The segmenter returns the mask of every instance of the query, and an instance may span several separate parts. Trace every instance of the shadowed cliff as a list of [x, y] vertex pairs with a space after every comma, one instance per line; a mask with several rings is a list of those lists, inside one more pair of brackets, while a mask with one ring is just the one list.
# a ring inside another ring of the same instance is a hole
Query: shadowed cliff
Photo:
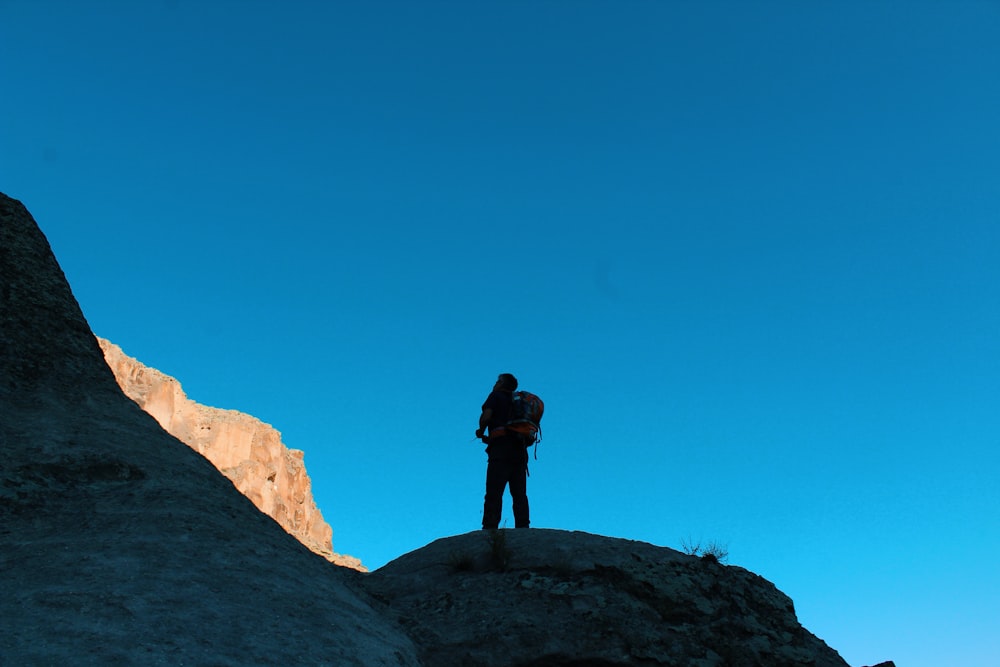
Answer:
[[357, 575], [317, 557], [260, 512], [203, 457], [171, 436], [120, 391], [42, 233], [21, 204], [0, 194], [0, 447], [0, 576], [5, 586], [0, 601], [0, 665], [177, 664], [250, 665], [330, 664], [418, 665], [410, 639], [374, 611], [369, 598], [352, 587]]

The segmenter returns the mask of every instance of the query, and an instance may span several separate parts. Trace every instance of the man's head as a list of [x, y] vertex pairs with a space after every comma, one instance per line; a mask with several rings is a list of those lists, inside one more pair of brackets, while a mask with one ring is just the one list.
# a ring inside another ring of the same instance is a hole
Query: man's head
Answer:
[[507, 373], [499, 375], [495, 385], [495, 389], [512, 392], [516, 390], [518, 385], [518, 381], [514, 375]]

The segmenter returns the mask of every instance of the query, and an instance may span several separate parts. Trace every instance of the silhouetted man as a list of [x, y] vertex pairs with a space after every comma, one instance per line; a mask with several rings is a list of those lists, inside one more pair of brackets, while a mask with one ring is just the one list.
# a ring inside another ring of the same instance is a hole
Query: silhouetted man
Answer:
[[508, 373], [500, 375], [493, 389], [483, 405], [476, 436], [487, 444], [488, 464], [486, 478], [486, 488], [482, 524], [484, 529], [498, 529], [502, 511], [502, 499], [505, 487], [509, 486], [516, 528], [529, 528], [529, 509], [526, 487], [528, 453], [520, 434], [506, 432], [504, 427], [510, 419], [513, 403], [513, 394], [518, 385], [516, 378]]

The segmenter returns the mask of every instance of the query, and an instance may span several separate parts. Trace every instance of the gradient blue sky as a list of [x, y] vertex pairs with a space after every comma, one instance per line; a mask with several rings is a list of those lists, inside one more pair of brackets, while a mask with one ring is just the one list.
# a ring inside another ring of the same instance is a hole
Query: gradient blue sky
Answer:
[[475, 529], [480, 523], [485, 457], [473, 434], [481, 404], [499, 372], [511, 371], [547, 402], [543, 440], [528, 480], [534, 526], [590, 531], [678, 548], [683, 540], [728, 543], [731, 562], [767, 577], [794, 599], [801, 622], [856, 666], [892, 658], [902, 667], [1000, 664], [1000, 410], [1000, 2], [984, 2], [159, 2], [0, 1], [0, 190], [26, 203], [47, 235], [93, 329], [144, 362], [176, 377], [197, 402], [249, 412], [279, 429], [287, 446], [304, 450], [318, 505], [334, 529], [334, 547], [375, 567], [440, 537]]

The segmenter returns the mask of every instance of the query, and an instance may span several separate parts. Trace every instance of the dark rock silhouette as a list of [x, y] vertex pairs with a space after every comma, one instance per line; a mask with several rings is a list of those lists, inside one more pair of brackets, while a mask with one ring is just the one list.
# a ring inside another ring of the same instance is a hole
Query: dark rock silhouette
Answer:
[[839, 655], [799, 625], [791, 601], [767, 581], [749, 572], [639, 542], [545, 529], [469, 533], [439, 540], [366, 575], [336, 566], [309, 551], [255, 507], [204, 457], [174, 438], [121, 392], [42, 233], [21, 204], [0, 194], [0, 575], [5, 591], [0, 600], [0, 665], [311, 665], [540, 666], [685, 665], [707, 667], [730, 665], [844, 667]]
[[383, 619], [354, 583], [359, 575], [317, 557], [259, 511], [203, 457], [165, 432], [153, 419], [121, 393], [42, 233], [20, 203], [0, 195], [0, 434], [0, 572], [4, 593], [0, 598], [0, 665], [188, 664], [193, 665], [418, 665], [413, 645], [397, 626]]
[[429, 665], [509, 665], [546, 667], [569, 665], [732, 665], [846, 667], [838, 654], [798, 624], [791, 600], [762, 578], [746, 570], [645, 543], [575, 532], [538, 529], [481, 531], [439, 540], [388, 564], [366, 578], [366, 584], [387, 601], [418, 645], [423, 663]]

